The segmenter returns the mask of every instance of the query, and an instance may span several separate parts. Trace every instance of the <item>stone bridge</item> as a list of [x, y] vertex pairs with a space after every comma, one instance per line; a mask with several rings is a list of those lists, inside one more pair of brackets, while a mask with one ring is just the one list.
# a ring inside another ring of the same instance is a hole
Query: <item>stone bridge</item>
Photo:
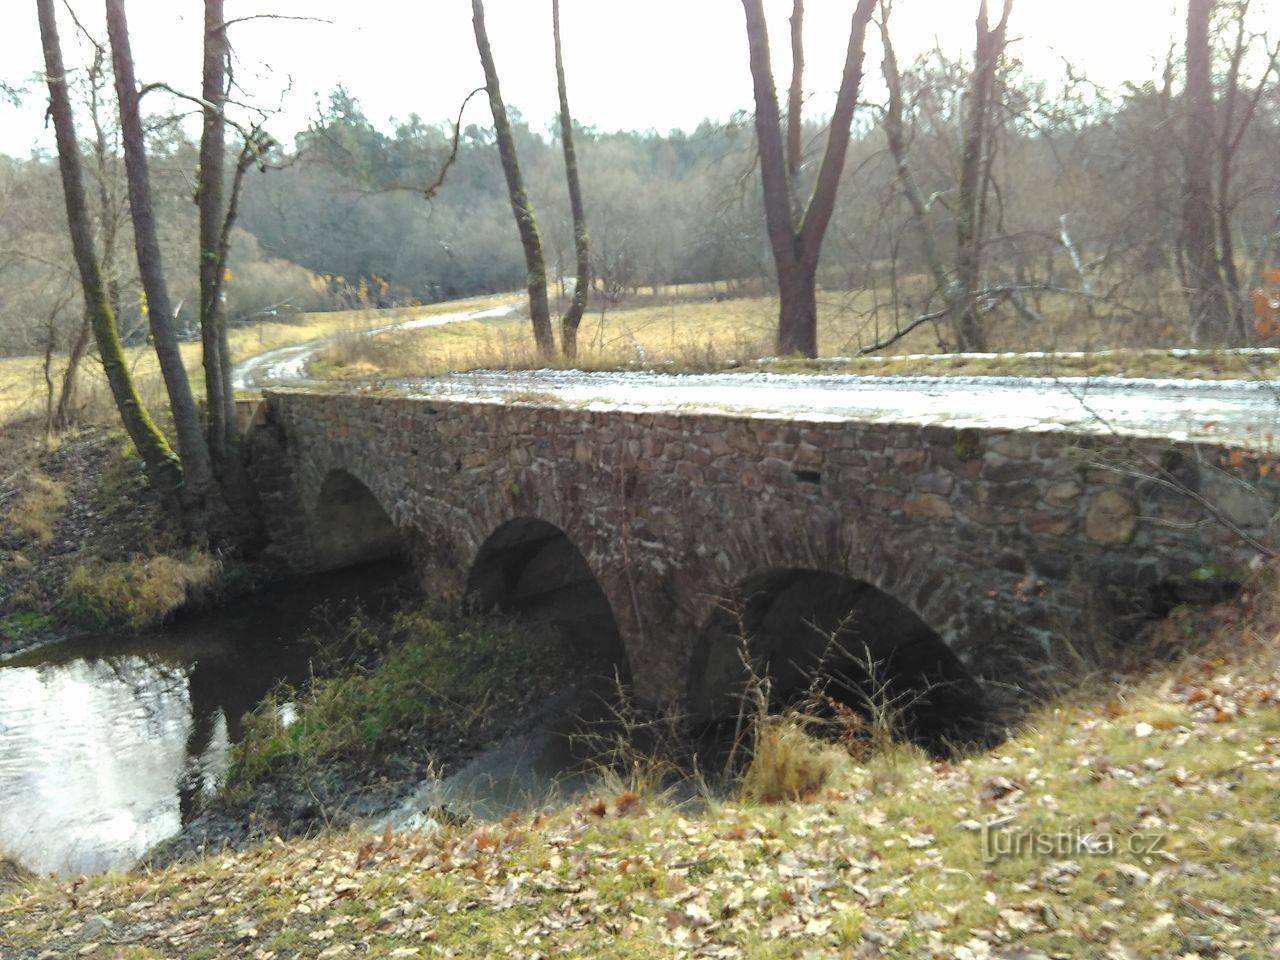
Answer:
[[1249, 541], [1270, 543], [1280, 483], [1260, 474], [1256, 458], [1213, 445], [1044, 431], [1022, 432], [763, 416], [625, 412], [514, 401], [490, 402], [282, 389], [268, 393], [253, 413], [245, 447], [263, 505], [274, 555], [294, 571], [331, 569], [400, 551], [408, 552], [430, 594], [519, 610], [577, 590], [581, 599], [565, 620], [618, 638], [638, 693], [654, 702], [712, 705], [740, 663], [737, 638], [747, 632], [778, 665], [817, 657], [809, 636], [825, 630], [853, 630], [860, 644], [917, 672], [977, 675], [1015, 682], [1058, 657], [1067, 642], [1098, 631], [1131, 636], [1138, 619], [1242, 577], [1259, 551]]

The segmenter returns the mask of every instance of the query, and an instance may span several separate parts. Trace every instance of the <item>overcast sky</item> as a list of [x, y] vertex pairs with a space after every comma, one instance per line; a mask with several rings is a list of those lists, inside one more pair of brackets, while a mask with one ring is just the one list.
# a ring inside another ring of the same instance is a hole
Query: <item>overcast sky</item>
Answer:
[[[432, 123], [453, 115], [463, 96], [481, 82], [466, 0], [226, 0], [229, 18], [267, 12], [323, 18], [325, 23], [259, 20], [233, 27], [238, 79], [261, 103], [285, 103], [271, 131], [285, 139], [314, 116], [317, 99], [342, 82], [362, 101], [367, 115], [379, 125], [415, 112]], [[606, 129], [692, 128], [703, 117], [722, 119], [752, 103], [742, 9], [739, 0], [561, 0], [572, 110], [579, 121]], [[1038, 74], [1057, 75], [1064, 56], [1107, 85], [1147, 77], [1181, 27], [1180, 0], [1016, 0], [1011, 26], [1015, 52]], [[487, 0], [487, 18], [507, 101], [540, 128], [556, 114], [549, 0]], [[199, 86], [200, 0], [129, 0], [128, 6], [140, 81], [162, 80], [191, 91]], [[34, 0], [6, 0], [5, 30], [0, 33], [0, 78], [29, 90], [22, 108], [0, 106], [0, 151], [18, 155], [51, 143], [43, 124], [45, 98], [39, 85], [40, 51]], [[974, 0], [897, 0], [894, 36], [903, 62], [937, 43], [951, 53], [972, 48]], [[828, 110], [841, 65], [853, 0], [809, 0], [807, 18], [808, 87], [816, 113]], [[788, 70], [786, 23], [790, 0], [765, 0], [772, 22], [776, 70]], [[90, 29], [100, 30], [102, 0], [69, 0]], [[84, 61], [85, 50], [64, 12], [63, 41], [68, 62]], [[868, 45], [868, 73], [876, 75], [881, 53], [874, 33]], [[467, 119], [487, 125], [486, 106], [477, 98]]]

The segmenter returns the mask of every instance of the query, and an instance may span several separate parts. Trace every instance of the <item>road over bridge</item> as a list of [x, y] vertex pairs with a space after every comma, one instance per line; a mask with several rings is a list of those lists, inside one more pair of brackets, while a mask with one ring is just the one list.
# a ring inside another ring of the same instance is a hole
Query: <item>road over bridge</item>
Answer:
[[1280, 478], [1268, 471], [1268, 428], [1278, 410], [1271, 388], [1239, 384], [1199, 388], [1170, 384], [894, 382], [885, 378], [543, 374], [464, 374], [376, 390], [311, 387], [267, 390], [247, 434], [246, 446], [277, 558], [293, 570], [330, 569], [403, 550], [412, 557], [429, 592], [544, 616], [587, 642], [617, 643], [638, 691], [649, 699], [708, 708], [720, 703], [740, 676], [739, 635], [783, 677], [829, 653], [830, 634], [913, 677], [965, 678], [972, 674], [1016, 682], [1048, 663], [1084, 631], [1133, 632], [1135, 619], [1243, 576], [1257, 556], [1274, 545]]

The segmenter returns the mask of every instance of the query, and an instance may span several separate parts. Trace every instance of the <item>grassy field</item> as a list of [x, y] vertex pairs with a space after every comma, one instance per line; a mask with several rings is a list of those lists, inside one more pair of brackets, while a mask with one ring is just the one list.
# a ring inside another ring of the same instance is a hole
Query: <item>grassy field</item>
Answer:
[[[1109, 343], [1095, 323], [1062, 324], [1064, 332], [1047, 348], [1045, 331], [1030, 332], [1013, 323], [994, 330], [993, 348], [1000, 351], [1041, 351], [1041, 356], [935, 357], [938, 341], [931, 327], [920, 327], [878, 356], [856, 357], [858, 341], [845, 311], [830, 309], [820, 316], [819, 353], [836, 361], [759, 360], [772, 356], [778, 302], [768, 297], [698, 299], [696, 292], [674, 291], [635, 299], [619, 309], [587, 314], [580, 328], [580, 356], [572, 366], [592, 370], [638, 367], [693, 372], [742, 369], [808, 373], [853, 373], [872, 376], [905, 374], [1051, 376], [1103, 375], [1256, 379], [1280, 377], [1280, 355], [1249, 356], [1225, 351], [1191, 355], [1168, 350], [1128, 348], [1098, 351], [1099, 344]], [[437, 375], [451, 371], [484, 368], [539, 368], [549, 365], [535, 350], [527, 317], [511, 316], [387, 334], [374, 338], [349, 338], [324, 352], [312, 366], [312, 374], [325, 379], [378, 379]], [[844, 310], [870, 306], [870, 294], [850, 295]], [[570, 366], [562, 358], [551, 365]]]
[[[239, 361], [270, 350], [318, 339], [356, 334], [375, 326], [469, 308], [482, 309], [505, 302], [510, 298], [498, 296], [387, 310], [356, 310], [301, 314], [294, 321], [268, 321], [233, 328], [229, 335], [233, 359]], [[41, 357], [0, 358], [0, 424], [42, 413], [46, 401]], [[82, 366], [79, 399], [91, 419], [105, 415], [114, 420], [109, 393], [100, 366], [94, 357], [87, 357]], [[150, 346], [131, 346], [126, 351], [132, 370], [145, 399], [155, 410], [164, 404], [163, 388], [154, 352]], [[182, 344], [182, 352], [198, 395], [204, 391], [200, 344], [194, 340]], [[55, 358], [54, 379], [61, 376], [60, 359]]]
[[[862, 343], [885, 332], [867, 328], [861, 316], [872, 308], [872, 293], [831, 293], [820, 304], [819, 353], [837, 361], [764, 360], [772, 355], [778, 302], [768, 296], [728, 296], [700, 284], [637, 295], [600, 313], [598, 299], [580, 326], [580, 357], [573, 366], [584, 369], [655, 368], [689, 372], [743, 369], [817, 373], [1051, 376], [1100, 375], [1265, 379], [1280, 378], [1280, 355], [1247, 356], [1229, 351], [1186, 356], [1165, 349], [1099, 349], [1116, 342], [1116, 333], [1096, 321], [1071, 316], [1072, 302], [1057, 303], [1052, 330], [1034, 329], [1011, 319], [993, 325], [993, 350], [1004, 352], [1040, 351], [1041, 356], [937, 357], [938, 335], [932, 326], [922, 326], [875, 357], [855, 357]], [[371, 380], [435, 375], [474, 368], [538, 368], [548, 365], [535, 351], [527, 316], [521, 314], [362, 337], [369, 328], [469, 307], [479, 310], [520, 300], [511, 294], [419, 307], [303, 314], [294, 322], [272, 321], [234, 328], [230, 338], [237, 361], [277, 348], [323, 338], [336, 341], [312, 363], [311, 375], [325, 379]], [[46, 395], [40, 357], [0, 358], [0, 423], [41, 413]], [[91, 419], [111, 414], [110, 400], [99, 366], [90, 358], [82, 368], [80, 401]], [[143, 396], [158, 410], [164, 399], [153, 350], [137, 345], [127, 350]], [[202, 386], [199, 343], [189, 342], [182, 346], [197, 392]]]
[[430, 836], [347, 832], [289, 843], [278, 841], [153, 872], [75, 881], [21, 881], [0, 899], [0, 953], [9, 958], [80, 956], [149, 960], [157, 958], [520, 957], [863, 957], [1030, 958], [1265, 957], [1280, 949], [1280, 833], [1274, 804], [1280, 792], [1280, 629], [1274, 586], [1207, 617], [1177, 617], [1162, 628], [1166, 643], [1214, 634], [1202, 651], [1137, 678], [1099, 683], [1046, 706], [1002, 746], [983, 755], [942, 763], [901, 745], [861, 757], [829, 743], [830, 777], [797, 803], [766, 804], [727, 794], [681, 805], [619, 787], [564, 810], [444, 828]]

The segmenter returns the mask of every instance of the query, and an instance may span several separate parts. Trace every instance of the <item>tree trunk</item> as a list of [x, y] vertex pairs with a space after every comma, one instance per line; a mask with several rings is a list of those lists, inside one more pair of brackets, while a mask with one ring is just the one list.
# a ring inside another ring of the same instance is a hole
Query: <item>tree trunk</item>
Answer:
[[883, 125], [891, 155], [894, 159], [897, 179], [917, 225], [926, 259], [937, 290], [947, 303], [949, 311], [954, 309], [951, 300], [951, 280], [935, 235], [928, 221], [930, 206], [926, 201], [912, 170], [908, 156], [903, 116], [903, 102], [901, 78], [889, 29], [887, 16], [882, 16], [881, 24], [884, 52], [882, 68], [887, 87], [888, 99]]
[[1271, 73], [1280, 68], [1280, 44], [1267, 53], [1266, 66], [1252, 94], [1244, 97], [1241, 85], [1242, 68], [1253, 40], [1247, 32], [1246, 21], [1251, 4], [1249, 0], [1234, 5], [1235, 37], [1229, 56], [1221, 104], [1221, 120], [1217, 132], [1217, 178], [1215, 216], [1225, 300], [1230, 312], [1230, 337], [1235, 344], [1247, 344], [1253, 333], [1246, 311], [1245, 284], [1236, 263], [1235, 240], [1231, 219], [1233, 208], [1232, 194], [1235, 158], [1256, 116], [1257, 110], [1263, 99]]
[[803, 159], [803, 79], [805, 62], [803, 40], [804, 0], [793, 0], [792, 15], [790, 19], [790, 30], [792, 65], [791, 82], [788, 93], [787, 116], [787, 162], [794, 217], [798, 219], [803, 215], [799, 190], [799, 177]]
[[219, 252], [223, 221], [224, 195], [226, 67], [227, 47], [223, 0], [205, 0], [202, 84], [203, 116], [198, 187], [200, 318], [206, 391], [209, 441], [214, 467], [220, 478], [225, 478], [231, 461], [234, 419], [234, 400], [230, 387], [230, 359], [227, 355], [226, 323]]
[[63, 372], [58, 398], [53, 417], [53, 429], [58, 432], [64, 431], [69, 428], [73, 420], [73, 408], [77, 386], [79, 366], [87, 349], [92, 330], [90, 317], [86, 314], [68, 355], [67, 364]]
[[853, 15], [842, 80], [830, 125], [826, 149], [816, 177], [814, 191], [798, 224], [793, 216], [791, 198], [792, 185], [784, 146], [778, 99], [770, 60], [768, 35], [762, 0], [743, 0], [756, 109], [755, 119], [767, 229], [779, 285], [780, 301], [777, 348], [779, 355], [798, 353], [811, 357], [816, 356], [816, 274], [824, 237], [830, 222], [845, 161], [862, 73], [866, 27], [876, 7], [876, 0], [859, 0]]
[[987, 135], [998, 61], [1004, 46], [1006, 29], [1012, 0], [1005, 0], [1002, 17], [995, 27], [990, 27], [986, 0], [982, 0], [976, 24], [975, 62], [969, 90], [969, 112], [965, 119], [965, 131], [956, 220], [957, 258], [952, 290], [947, 299], [951, 308], [952, 327], [958, 349], [962, 351], [985, 351], [987, 347], [986, 335], [975, 297], [980, 285], [983, 235], [982, 223], [986, 192], [985, 161], [991, 146]]
[[161, 372], [166, 386], [185, 477], [184, 498], [194, 533], [205, 534], [210, 511], [219, 512], [210, 455], [174, 328], [174, 317], [164, 272], [151, 195], [149, 172], [124, 0], [107, 0], [107, 23], [120, 111], [121, 133], [139, 273], [147, 300], [149, 324]]
[[484, 72], [500, 157], [508, 189], [508, 195], [521, 240], [526, 264], [526, 285], [534, 337], [540, 354], [549, 360], [555, 356], [555, 342], [550, 317], [545, 260], [539, 231], [522, 177], [512, 131], [500, 87], [499, 80], [487, 33], [482, 0], [472, 0], [473, 24], [477, 47]]
[[777, 341], [778, 355], [799, 355], [812, 358], [817, 356], [816, 330], [817, 322], [816, 289], [816, 278], [814, 269], [799, 262], [792, 262], [779, 267], [780, 320]]
[[180, 464], [148, 412], [131, 378], [116, 327], [116, 320], [93, 246], [92, 225], [85, 194], [80, 155], [57, 29], [54, 0], [36, 0], [50, 100], [71, 243], [80, 278], [85, 306], [97, 344], [104, 372], [123, 423], [158, 492], [170, 505], [175, 502], [183, 480]]
[[578, 328], [587, 306], [590, 277], [589, 239], [573, 135], [573, 124], [568, 101], [560, 27], [559, 0], [553, 0], [552, 4], [554, 41], [562, 142], [574, 233], [576, 261], [576, 274], [572, 301], [562, 319], [561, 330], [562, 350], [565, 358], [574, 359], [577, 355], [577, 336]]
[[1187, 298], [1192, 339], [1196, 344], [1219, 345], [1232, 342], [1230, 314], [1224, 291], [1217, 246], [1212, 183], [1214, 116], [1209, 29], [1215, 0], [1189, 0], [1187, 26], [1186, 59], [1187, 122], [1184, 139], [1185, 171], [1183, 217], [1183, 240], [1188, 270]]

